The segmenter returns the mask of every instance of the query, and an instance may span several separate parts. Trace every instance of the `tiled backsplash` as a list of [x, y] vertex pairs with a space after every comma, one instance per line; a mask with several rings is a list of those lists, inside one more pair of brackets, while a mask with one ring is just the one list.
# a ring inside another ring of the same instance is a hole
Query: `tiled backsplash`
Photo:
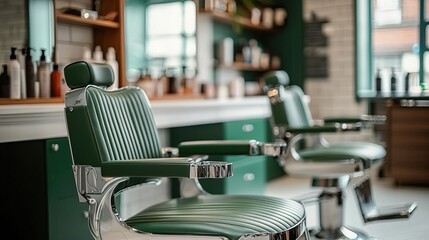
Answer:
[[[82, 59], [84, 48], [88, 47], [93, 51], [93, 32], [91, 27], [80, 26], [58, 22], [56, 31], [57, 30], [56, 34], [57, 38], [56, 48], [57, 54], [57, 62], [64, 65], [77, 60]], [[92, 8], [92, 1], [90, 0], [71, 1], [63, 0], [56, 0], [55, 4], [57, 9], [65, 7], [88, 8]]]
[[25, 47], [26, 43], [27, 30], [26, 27], [26, 21], [25, 0], [0, 0], [0, 22], [2, 23], [0, 29], [0, 64], [7, 64], [9, 60], [10, 52], [10, 47], [15, 47], [20, 48]]

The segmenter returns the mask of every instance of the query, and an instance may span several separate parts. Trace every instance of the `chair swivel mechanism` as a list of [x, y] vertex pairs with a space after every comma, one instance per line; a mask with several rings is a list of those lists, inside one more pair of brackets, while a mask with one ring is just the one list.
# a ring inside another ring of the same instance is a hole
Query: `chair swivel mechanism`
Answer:
[[350, 182], [351, 178], [360, 177], [354, 187], [364, 222], [401, 218], [408, 218], [416, 208], [416, 203], [406, 204], [397, 206], [377, 207], [372, 197], [368, 169], [381, 164], [386, 153], [385, 149], [381, 146], [373, 143], [361, 142], [352, 142], [330, 143], [321, 135], [328, 133], [335, 133], [351, 131], [358, 131], [364, 127], [370, 127], [374, 124], [383, 124], [385, 117], [378, 115], [366, 115], [356, 118], [352, 117], [324, 119], [324, 125], [315, 125], [311, 115], [306, 97], [299, 86], [289, 86], [289, 75], [284, 71], [273, 71], [263, 75], [263, 88], [269, 99], [272, 115], [270, 119], [274, 138], [287, 143], [287, 151], [283, 158], [278, 158], [280, 164], [288, 175], [308, 176], [312, 178], [312, 186], [322, 190], [300, 199], [304, 202], [318, 202], [320, 228], [311, 231], [312, 237], [316, 239], [370, 239], [371, 237], [361, 230], [344, 226], [343, 221], [343, 206], [345, 195], [345, 191]]
[[[198, 182], [198, 178], [224, 178], [232, 175], [232, 164], [225, 162], [207, 161], [207, 155], [178, 156], [178, 148], [166, 148], [161, 147], [159, 138], [149, 102], [144, 91], [136, 87], [126, 87], [116, 90], [109, 91], [105, 88], [113, 83], [113, 70], [107, 65], [79, 61], [67, 65], [64, 70], [66, 81], [71, 90], [65, 95], [65, 113], [73, 163], [73, 170], [79, 201], [88, 203], [89, 213], [89, 229], [94, 239], [217, 239], [221, 240], [232, 239], [236, 240], [255, 239], [309, 239], [305, 218], [305, 209], [302, 203], [298, 201], [257, 195], [211, 195], [204, 192]], [[150, 205], [127, 219], [121, 219], [119, 210], [115, 204], [115, 196], [129, 188], [151, 183], [166, 178], [181, 178], [181, 196]], [[283, 143], [264, 143], [251, 140], [247, 141], [203, 142], [196, 144], [197, 149], [204, 149], [209, 153], [239, 155], [264, 155], [279, 156], [286, 147]], [[194, 149], [193, 144], [188, 142], [181, 147], [184, 152]]]

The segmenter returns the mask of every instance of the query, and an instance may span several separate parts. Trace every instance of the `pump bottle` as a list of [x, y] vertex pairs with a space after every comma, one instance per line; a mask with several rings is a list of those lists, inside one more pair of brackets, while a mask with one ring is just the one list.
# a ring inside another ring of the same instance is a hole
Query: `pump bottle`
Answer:
[[0, 98], [9, 98], [10, 96], [10, 79], [7, 73], [7, 65], [5, 64], [2, 65], [3, 71], [0, 76]]
[[35, 97], [36, 95], [36, 89], [35, 84], [36, 80], [35, 71], [35, 66], [32, 60], [31, 52], [32, 48], [27, 48], [26, 52], [25, 69], [26, 81], [27, 93], [27, 97]]
[[377, 69], [376, 78], [375, 77], [376, 90], [377, 92], [381, 92], [382, 88], [382, 80], [381, 76], [380, 69]]
[[97, 45], [94, 50], [93, 54], [93, 58], [92, 61], [96, 63], [102, 63], [104, 62], [103, 57], [103, 53], [100, 46]]
[[21, 72], [20, 65], [18, 61], [15, 53], [16, 49], [15, 47], [12, 47], [11, 50], [10, 60], [8, 64], [8, 72], [10, 79], [10, 98], [13, 99], [20, 99], [21, 97], [21, 78], [20, 80]]
[[50, 96], [50, 71], [49, 64], [46, 62], [45, 49], [41, 49], [42, 54], [41, 55], [37, 73], [38, 73], [38, 79], [40, 83], [40, 96], [43, 98], [49, 98]]
[[106, 61], [112, 68], [114, 75], [114, 81], [112, 85], [108, 88], [109, 90], [116, 89], [118, 88], [119, 84], [118, 65], [118, 63], [116, 59], [115, 49], [113, 47], [109, 47], [106, 54]]
[[397, 81], [396, 77], [395, 70], [396, 69], [392, 68], [391, 73], [391, 92], [395, 92], [397, 90], [396, 87]]

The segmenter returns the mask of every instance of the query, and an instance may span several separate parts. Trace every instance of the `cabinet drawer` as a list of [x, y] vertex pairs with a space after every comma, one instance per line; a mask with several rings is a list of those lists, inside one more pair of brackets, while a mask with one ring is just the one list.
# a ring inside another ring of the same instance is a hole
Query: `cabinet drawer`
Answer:
[[266, 119], [251, 119], [249, 120], [244, 120], [228, 122], [224, 123], [225, 139], [254, 139], [260, 141], [267, 141], [267, 123]]
[[46, 140], [45, 150], [46, 152], [46, 158], [48, 201], [49, 239], [78, 239], [83, 240], [88, 239], [92, 239], [88, 226], [87, 212], [88, 208], [87, 204], [79, 202], [74, 180], [71, 155], [69, 145], [67, 138], [60, 138]]
[[241, 160], [234, 159], [233, 164], [233, 176], [225, 179], [204, 179], [200, 180], [201, 184], [206, 191], [213, 194], [263, 194], [265, 189], [266, 183], [266, 157], [242, 157]]

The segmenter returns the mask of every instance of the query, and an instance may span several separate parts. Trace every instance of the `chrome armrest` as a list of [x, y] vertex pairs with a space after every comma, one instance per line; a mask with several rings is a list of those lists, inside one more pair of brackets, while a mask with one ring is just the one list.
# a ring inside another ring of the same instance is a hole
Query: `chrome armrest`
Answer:
[[385, 124], [387, 117], [384, 115], [362, 115], [361, 118], [362, 121], [367, 124]]
[[414, 211], [417, 207], [417, 202], [395, 205], [385, 206], [381, 207], [377, 207], [372, 197], [370, 182], [370, 178], [366, 176], [363, 180], [353, 186], [359, 205], [364, 222], [370, 222], [374, 221], [396, 219], [405, 218], [409, 218]]
[[335, 126], [337, 127], [338, 131], [344, 132], [351, 131], [360, 131], [364, 125], [362, 122], [358, 122], [354, 123], [336, 123]]
[[[297, 175], [313, 175], [331, 177], [335, 177], [345, 175], [361, 175], [365, 169], [365, 165], [363, 159], [355, 158], [350, 158], [337, 161], [324, 161], [308, 159], [303, 160], [301, 156], [297, 151], [297, 147], [302, 140], [308, 135], [313, 136], [317, 133], [314, 132], [303, 133], [294, 135], [290, 135], [289, 141], [287, 145], [287, 149], [283, 157], [279, 159], [279, 162], [284, 168], [287, 173]], [[320, 142], [319, 145], [323, 145], [326, 143]]]
[[232, 176], [232, 164], [227, 162], [205, 161], [208, 156], [195, 156], [192, 158], [160, 158], [142, 159], [122, 160], [103, 162], [101, 169], [102, 176], [113, 177], [126, 177], [130, 176], [137, 177], [160, 177], [179, 178], [183, 177], [188, 178], [223, 178]]
[[254, 140], [207, 140], [203, 141], [202, 140], [198, 141], [189, 141], [180, 143], [179, 146], [180, 156], [187, 156], [197, 154], [220, 155], [237, 155], [258, 156], [262, 155], [275, 156], [281, 156], [286, 148], [286, 143], [283, 142], [265, 143]]
[[277, 157], [282, 155], [286, 152], [287, 146], [288, 145], [284, 142], [275, 142], [271, 143], [260, 143], [260, 149], [261, 155]]

